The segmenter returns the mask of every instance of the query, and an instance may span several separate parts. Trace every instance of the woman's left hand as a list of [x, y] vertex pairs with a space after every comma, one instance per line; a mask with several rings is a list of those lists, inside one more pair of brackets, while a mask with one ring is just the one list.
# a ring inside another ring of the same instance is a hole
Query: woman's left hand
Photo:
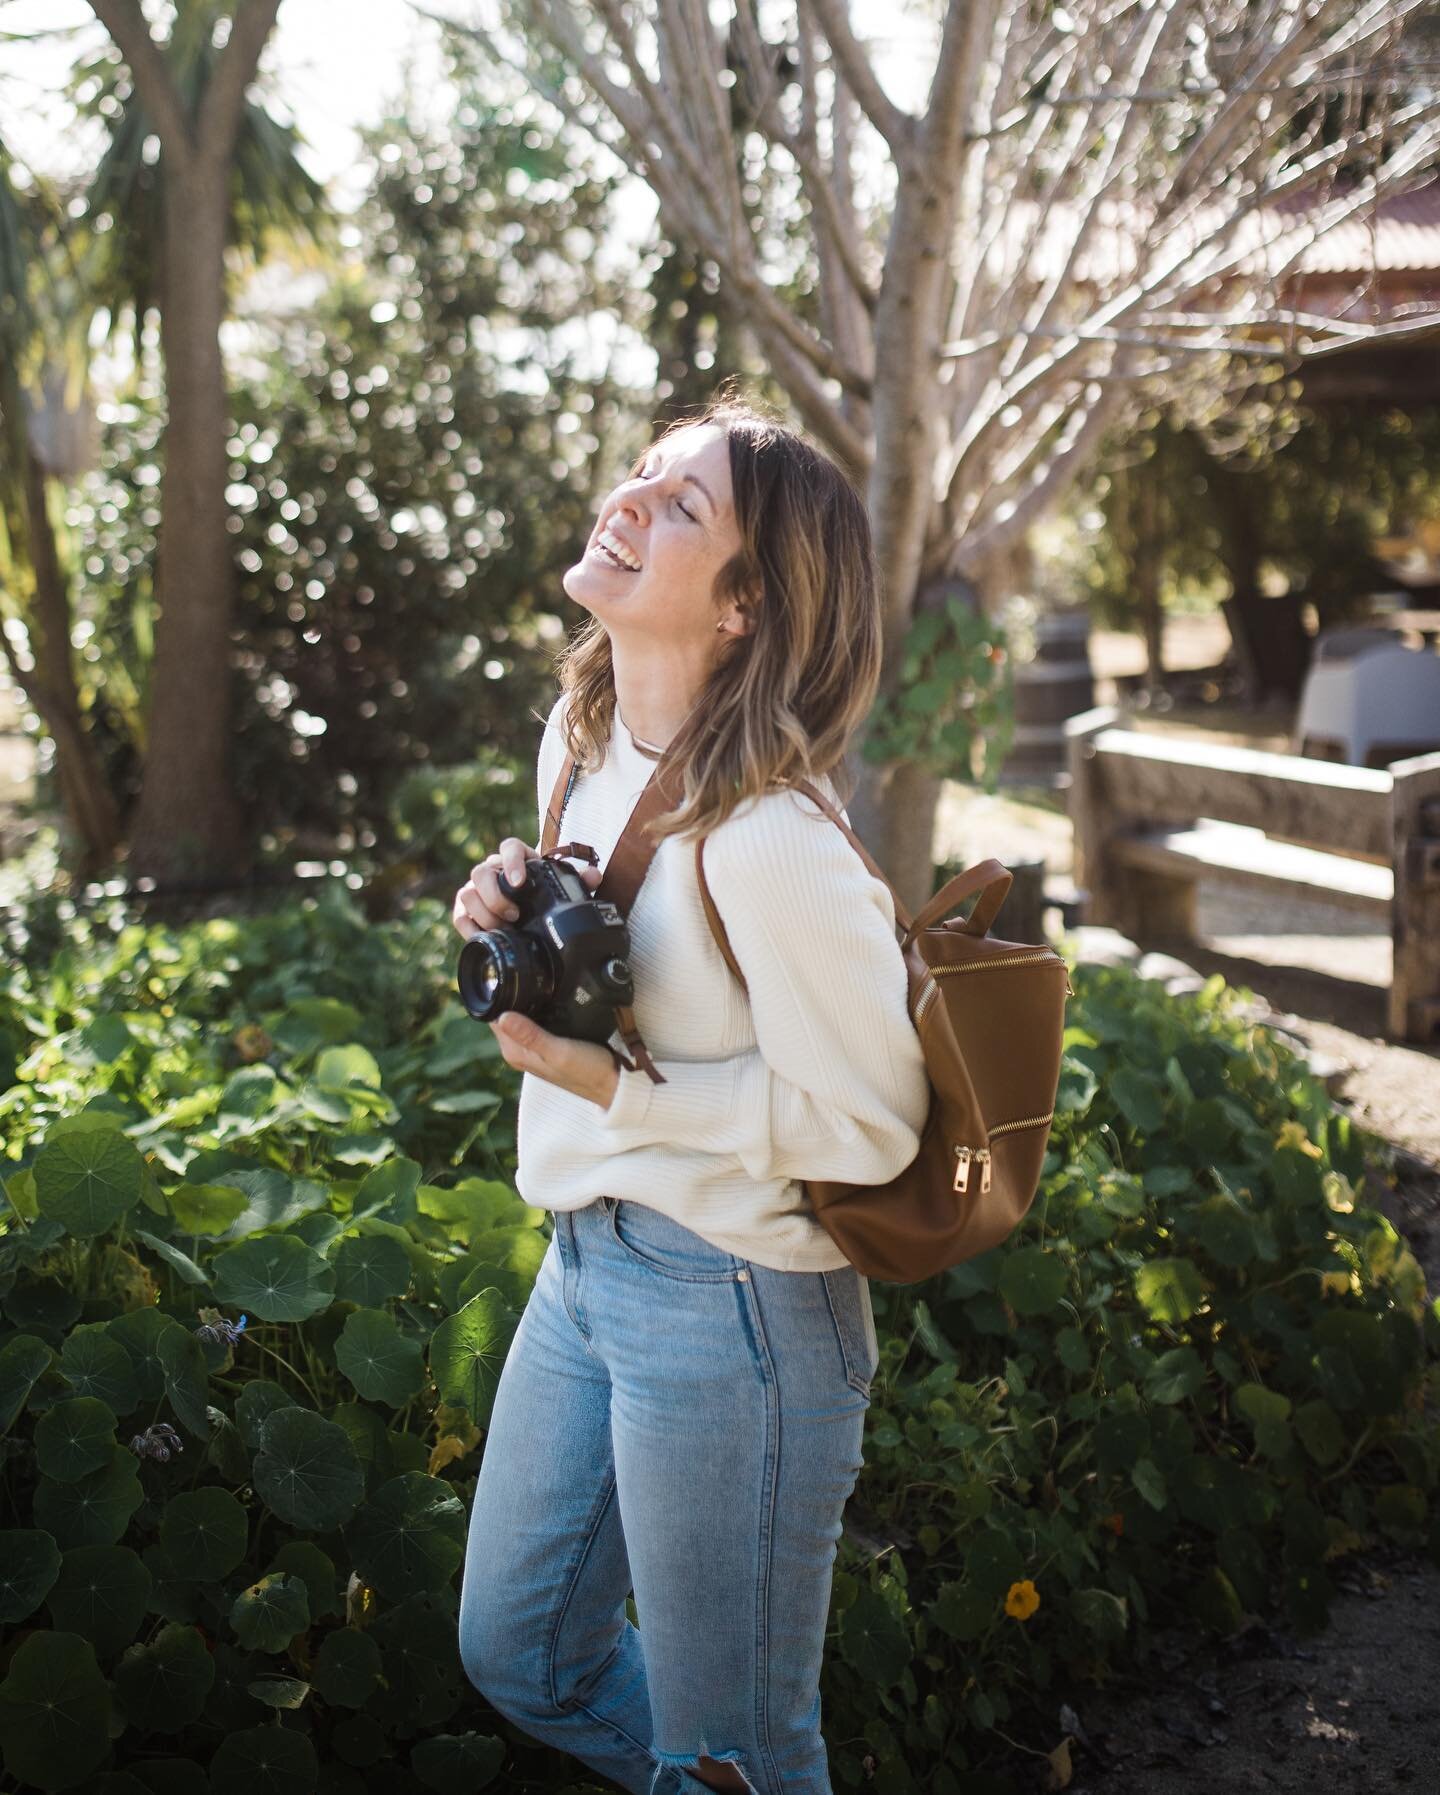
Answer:
[[618, 1086], [620, 1071], [608, 1047], [598, 1043], [563, 1037], [550, 1033], [519, 1012], [509, 1010], [488, 1024], [500, 1045], [502, 1056], [511, 1067], [537, 1076], [598, 1104], [603, 1110], [609, 1107]]

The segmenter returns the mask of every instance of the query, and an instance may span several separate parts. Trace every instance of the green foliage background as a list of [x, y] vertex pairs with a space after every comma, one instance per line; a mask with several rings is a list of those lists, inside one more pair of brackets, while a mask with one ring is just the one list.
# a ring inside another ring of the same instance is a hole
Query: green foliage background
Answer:
[[[372, 926], [338, 880], [309, 901], [242, 918], [162, 928], [107, 901], [15, 926], [0, 1004], [0, 1494], [0, 1755], [17, 1789], [347, 1789], [576, 1788], [573, 1765], [493, 1715], [462, 1674], [454, 1633], [466, 1514], [496, 1380], [548, 1240], [548, 1218], [513, 1192], [515, 1076], [453, 995], [454, 930], [435, 903]], [[822, 1695], [836, 1787], [939, 1793], [1004, 1787], [1005, 1736], [1045, 1744], [1056, 1697], [1148, 1654], [1153, 1628], [1180, 1614], [1227, 1632], [1245, 1611], [1322, 1626], [1336, 1558], [1382, 1538], [1440, 1555], [1440, 1442], [1434, 1421], [1440, 1315], [1412, 1255], [1363, 1194], [1384, 1159], [1279, 1040], [1243, 1019], [1221, 980], [1175, 999], [1123, 968], [1076, 967], [1056, 1119], [1035, 1210], [1006, 1246], [917, 1286], [873, 1285], [882, 1346], [859, 1481], [839, 1547]]]

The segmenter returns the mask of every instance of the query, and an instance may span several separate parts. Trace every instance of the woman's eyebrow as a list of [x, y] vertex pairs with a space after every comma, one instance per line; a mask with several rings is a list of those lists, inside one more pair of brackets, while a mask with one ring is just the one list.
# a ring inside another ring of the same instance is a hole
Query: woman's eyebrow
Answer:
[[[687, 473], [682, 476], [683, 481], [692, 484], [698, 488], [707, 500], [713, 513], [718, 517], [720, 513], [720, 508], [711, 492], [699, 478], [693, 474]], [[648, 451], [636, 466], [635, 473], [638, 475], [653, 451]]]

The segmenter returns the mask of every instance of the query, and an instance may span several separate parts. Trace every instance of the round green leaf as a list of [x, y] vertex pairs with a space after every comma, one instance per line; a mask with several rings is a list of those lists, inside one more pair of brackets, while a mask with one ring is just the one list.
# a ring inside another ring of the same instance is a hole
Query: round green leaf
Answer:
[[75, 1482], [110, 1462], [116, 1445], [116, 1416], [109, 1406], [95, 1397], [79, 1396], [59, 1401], [35, 1423], [34, 1438], [37, 1464], [46, 1475], [62, 1482]]
[[14, 1336], [0, 1350], [0, 1432], [8, 1431], [22, 1410], [36, 1382], [51, 1363], [54, 1356], [50, 1347], [36, 1336], [22, 1333]]
[[992, 1526], [986, 1526], [978, 1532], [966, 1552], [965, 1571], [969, 1582], [994, 1600], [1002, 1602], [1011, 1585], [1025, 1577], [1026, 1567], [1017, 1547], [1009, 1535]]
[[227, 1244], [246, 1239], [266, 1229], [286, 1230], [304, 1216], [325, 1207], [328, 1195], [326, 1186], [316, 1180], [291, 1177], [275, 1168], [251, 1166], [227, 1170], [224, 1183], [239, 1189], [246, 1197], [245, 1207], [217, 1239]]
[[484, 1787], [494, 1779], [505, 1760], [507, 1748], [503, 1741], [492, 1736], [471, 1732], [460, 1735], [438, 1734], [421, 1741], [411, 1750], [411, 1769], [425, 1786], [441, 1795], [467, 1795]]
[[380, 1069], [373, 1055], [364, 1047], [354, 1042], [328, 1048], [318, 1055], [313, 1074], [315, 1084], [324, 1090], [342, 1090], [350, 1086], [359, 1085], [378, 1090], [383, 1082]]
[[116, 1444], [108, 1464], [76, 1481], [61, 1483], [47, 1476], [40, 1477], [34, 1500], [35, 1524], [49, 1532], [63, 1549], [85, 1545], [111, 1545], [118, 1542], [145, 1497], [139, 1483], [137, 1462], [127, 1447]]
[[928, 1612], [933, 1623], [957, 1641], [968, 1643], [979, 1639], [995, 1620], [998, 1610], [995, 1597], [962, 1580], [949, 1580], [942, 1583]]
[[445, 1319], [432, 1335], [429, 1351], [429, 1367], [442, 1402], [464, 1407], [475, 1425], [487, 1426], [501, 1372], [519, 1319], [496, 1290], [486, 1289], [476, 1294], [461, 1310]]
[[265, 1422], [278, 1409], [298, 1407], [294, 1399], [279, 1385], [268, 1379], [256, 1378], [247, 1382], [235, 1401], [235, 1418], [242, 1440], [253, 1450], [260, 1446]]
[[1311, 1457], [1322, 1466], [1332, 1465], [1339, 1457], [1345, 1444], [1344, 1429], [1334, 1409], [1321, 1397], [1304, 1404], [1294, 1412], [1295, 1428]]
[[248, 1519], [245, 1509], [233, 1494], [217, 1487], [209, 1486], [175, 1495], [165, 1505], [160, 1521], [160, 1541], [178, 1577], [194, 1582], [217, 1583], [230, 1574], [244, 1558], [248, 1543]]
[[144, 1732], [176, 1733], [201, 1716], [216, 1670], [203, 1638], [195, 1626], [170, 1622], [165, 1625], [153, 1641], [132, 1645], [122, 1656], [112, 1675], [130, 1726]]
[[389, 1299], [403, 1295], [409, 1285], [411, 1273], [410, 1262], [403, 1248], [396, 1241], [384, 1236], [368, 1234], [346, 1238], [336, 1250], [334, 1258], [336, 1296], [367, 1308], [376, 1308]]
[[311, 1684], [292, 1677], [276, 1676], [255, 1679], [248, 1686], [248, 1691], [261, 1705], [274, 1709], [297, 1710], [303, 1705], [310, 1692]]
[[306, 1532], [326, 1532], [350, 1520], [364, 1493], [364, 1474], [349, 1436], [343, 1428], [308, 1410], [296, 1407], [279, 1409], [264, 1423], [254, 1467], [254, 1487], [273, 1512], [289, 1525]]
[[167, 1200], [177, 1229], [184, 1234], [212, 1239], [226, 1233], [248, 1206], [249, 1200], [245, 1192], [232, 1185], [204, 1184], [183, 1184], [168, 1194]]
[[345, 1528], [344, 1537], [358, 1575], [381, 1595], [398, 1602], [415, 1592], [444, 1589], [463, 1557], [466, 1529], [464, 1508], [446, 1481], [420, 1473], [403, 1473], [384, 1484], [367, 1500], [352, 1524]]
[[220, 1116], [235, 1115], [252, 1119], [262, 1116], [274, 1106], [277, 1098], [277, 1077], [274, 1068], [263, 1062], [241, 1067], [232, 1074], [222, 1093], [219, 1106]]
[[1050, 1252], [1038, 1246], [1023, 1246], [1007, 1254], [1001, 1267], [998, 1283], [1000, 1293], [1020, 1315], [1037, 1315], [1051, 1312], [1058, 1306], [1068, 1287], [1070, 1266], [1059, 1252]]
[[1126, 1599], [1100, 1587], [1074, 1590], [1069, 1599], [1071, 1610], [1080, 1625], [1097, 1639], [1107, 1644], [1117, 1644], [1124, 1640], [1128, 1621], [1128, 1607]]
[[152, 1588], [152, 1576], [134, 1549], [124, 1545], [79, 1546], [65, 1553], [57, 1581], [46, 1602], [54, 1627], [88, 1638], [101, 1658], [111, 1659], [133, 1640], [145, 1617]]
[[305, 1735], [283, 1727], [266, 1725], [231, 1734], [219, 1747], [209, 1765], [212, 1795], [306, 1795], [316, 1787], [318, 1763], [313, 1745]]
[[109, 1752], [110, 1692], [89, 1642], [72, 1632], [34, 1632], [17, 1647], [0, 1690], [0, 1754], [10, 1775], [22, 1783], [46, 1790], [70, 1789], [97, 1768]]
[[45, 1598], [58, 1578], [63, 1561], [59, 1547], [49, 1533], [36, 1529], [0, 1530], [0, 1623], [12, 1624], [28, 1618]]
[[904, 1625], [877, 1590], [862, 1586], [853, 1602], [841, 1613], [838, 1623], [839, 1646], [842, 1657], [860, 1676], [865, 1683], [881, 1690], [891, 1688], [903, 1676], [912, 1655], [912, 1640]]
[[401, 1224], [415, 1219], [417, 1213], [416, 1196], [422, 1169], [417, 1162], [404, 1156], [394, 1158], [375, 1168], [363, 1179], [352, 1200], [352, 1221], [359, 1221], [373, 1217], [382, 1217], [393, 1223]]
[[291, 1234], [276, 1234], [248, 1239], [215, 1255], [211, 1268], [217, 1302], [234, 1305], [263, 1321], [300, 1321], [327, 1309], [334, 1296], [334, 1271], [326, 1260]]
[[363, 1027], [364, 1019], [356, 1007], [337, 999], [319, 996], [307, 996], [294, 999], [280, 1016], [264, 1018], [270, 1036], [288, 1052], [300, 1056], [307, 1055], [326, 1045], [352, 1039]]
[[110, 1338], [119, 1343], [129, 1356], [132, 1372], [141, 1402], [157, 1401], [165, 1392], [166, 1370], [160, 1351], [161, 1339], [171, 1330], [186, 1331], [173, 1317], [152, 1306], [130, 1311], [105, 1324]]
[[111, 1336], [106, 1322], [81, 1323], [66, 1336], [60, 1352], [60, 1368], [78, 1395], [91, 1396], [105, 1402], [118, 1417], [128, 1415], [138, 1404], [141, 1398], [130, 1356], [120, 1341]]
[[378, 1646], [369, 1635], [351, 1627], [336, 1629], [326, 1634], [316, 1655], [311, 1680], [318, 1694], [330, 1705], [360, 1708], [376, 1689], [381, 1672], [381, 1655]]
[[308, 1627], [310, 1621], [307, 1592], [301, 1579], [283, 1572], [263, 1577], [240, 1593], [232, 1605], [229, 1618], [240, 1645], [247, 1650], [274, 1653], [282, 1652], [294, 1637]]
[[1152, 1260], [1135, 1273], [1134, 1283], [1137, 1297], [1151, 1319], [1160, 1322], [1179, 1323], [1189, 1319], [1204, 1299], [1204, 1284], [1193, 1260], [1181, 1257]]
[[1145, 1394], [1150, 1401], [1163, 1404], [1178, 1402], [1192, 1395], [1203, 1386], [1206, 1374], [1204, 1361], [1192, 1346], [1180, 1346], [1160, 1354], [1145, 1381]]
[[453, 1602], [442, 1605], [430, 1595], [410, 1595], [395, 1607], [383, 1609], [370, 1626], [381, 1648], [384, 1682], [365, 1710], [375, 1716], [391, 1733], [409, 1738], [429, 1730], [437, 1730], [456, 1710], [460, 1698], [461, 1666], [453, 1635]]
[[356, 1309], [347, 1318], [335, 1348], [336, 1363], [361, 1396], [397, 1409], [421, 1390], [424, 1379], [423, 1356], [419, 1342], [402, 1335], [392, 1316], [375, 1309]]
[[130, 1139], [109, 1129], [93, 1128], [47, 1141], [33, 1164], [39, 1213], [60, 1221], [72, 1236], [91, 1239], [111, 1228], [141, 1196], [144, 1160]]
[[166, 1393], [177, 1417], [185, 1429], [201, 1439], [208, 1439], [211, 1430], [207, 1413], [209, 1392], [209, 1368], [202, 1345], [193, 1333], [178, 1325], [162, 1335], [157, 1343], [157, 1355], [162, 1368]]
[[309, 1610], [312, 1621], [342, 1612], [336, 1568], [331, 1558], [310, 1540], [292, 1539], [285, 1542], [274, 1555], [268, 1571], [282, 1571], [300, 1577], [307, 1589]]

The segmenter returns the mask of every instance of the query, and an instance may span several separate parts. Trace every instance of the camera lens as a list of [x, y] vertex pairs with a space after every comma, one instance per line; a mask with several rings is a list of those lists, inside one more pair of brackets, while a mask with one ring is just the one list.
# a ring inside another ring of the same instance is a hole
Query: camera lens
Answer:
[[462, 948], [457, 975], [460, 996], [468, 1012], [477, 1019], [490, 1020], [507, 1010], [515, 1008], [518, 968], [515, 955], [503, 931], [490, 931], [474, 937]]
[[479, 933], [462, 946], [457, 972], [459, 995], [470, 1016], [489, 1022], [510, 1009], [533, 1015], [553, 987], [553, 978], [533, 937], [505, 928]]

